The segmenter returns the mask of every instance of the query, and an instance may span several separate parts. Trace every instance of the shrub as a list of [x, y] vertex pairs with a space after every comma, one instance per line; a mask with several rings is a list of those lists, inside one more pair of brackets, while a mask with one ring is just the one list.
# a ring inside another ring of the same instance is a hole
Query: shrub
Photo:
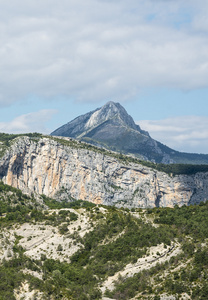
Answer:
[[57, 248], [57, 251], [61, 252], [62, 250], [63, 252], [63, 248], [61, 244], [59, 244]]

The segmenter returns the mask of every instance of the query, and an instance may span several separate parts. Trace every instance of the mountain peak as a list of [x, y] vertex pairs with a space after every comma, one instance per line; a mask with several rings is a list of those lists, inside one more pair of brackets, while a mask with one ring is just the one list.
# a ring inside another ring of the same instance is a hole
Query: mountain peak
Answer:
[[204, 155], [205, 156], [184, 153], [180, 153], [166, 146], [151, 138], [148, 132], [144, 131], [134, 122], [133, 118], [129, 115], [121, 104], [111, 101], [109, 101], [103, 106], [76, 118], [52, 132], [51, 135], [58, 136], [70, 137], [87, 142], [91, 144], [127, 154], [130, 154], [142, 159], [160, 163], [171, 163], [178, 162], [207, 164], [208, 156]]
[[109, 101], [103, 106], [116, 106], [116, 104], [120, 104], [113, 101]]
[[67, 136], [71, 137], [80, 138], [87, 133], [97, 127], [107, 122], [114, 122], [114, 127], [117, 122], [117, 128], [120, 126], [124, 127], [128, 127], [132, 129], [141, 132], [140, 126], [136, 125], [133, 119], [126, 111], [123, 106], [118, 103], [109, 100], [106, 104], [99, 108], [86, 114], [82, 115], [78, 117], [66, 124], [57, 129], [50, 134], [54, 135]]
[[110, 101], [109, 100], [106, 104], [101, 107], [101, 109], [105, 109], [103, 108], [111, 110], [113, 109], [114, 110], [120, 110], [124, 109], [125, 110], [121, 104], [117, 102]]
[[108, 101], [105, 105], [93, 112], [88, 120], [85, 125], [85, 129], [87, 130], [91, 128], [91, 129], [105, 122], [110, 120], [115, 119], [119, 120], [123, 125], [124, 126], [128, 126], [135, 130], [139, 129], [138, 128], [136, 124], [134, 122], [132, 118], [120, 104], [112, 101]]
[[123, 136], [127, 137], [131, 135], [139, 135], [141, 140], [148, 138], [149, 140], [149, 134], [141, 129], [138, 124], [136, 125], [132, 117], [129, 115], [121, 104], [111, 101], [110, 101], [101, 107], [95, 110], [80, 116], [71, 121], [52, 132], [50, 135], [71, 137], [79, 139], [86, 140], [92, 143], [99, 145], [98, 140], [104, 145], [108, 147], [108, 140], [112, 141], [115, 146], [113, 148], [117, 148], [116, 143], [123, 143]]

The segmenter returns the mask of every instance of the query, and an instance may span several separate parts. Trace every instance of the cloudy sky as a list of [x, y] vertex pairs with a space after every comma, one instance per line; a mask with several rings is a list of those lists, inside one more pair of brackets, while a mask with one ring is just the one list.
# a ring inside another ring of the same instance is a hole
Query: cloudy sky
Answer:
[[110, 100], [121, 103], [127, 111], [142, 128], [149, 131], [152, 137], [177, 150], [191, 152], [208, 153], [208, 0], [99, 0], [17, 0], [0, 0], [0, 131], [13, 133], [35, 131], [48, 133], [79, 115], [101, 106]]

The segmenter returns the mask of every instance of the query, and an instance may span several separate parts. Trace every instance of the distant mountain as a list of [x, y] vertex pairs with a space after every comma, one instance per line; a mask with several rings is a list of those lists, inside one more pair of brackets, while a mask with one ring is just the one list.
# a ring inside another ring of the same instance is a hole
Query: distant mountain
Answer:
[[97, 146], [106, 148], [114, 151], [132, 155], [141, 159], [147, 160], [159, 163], [179, 163], [202, 164], [208, 164], [208, 155], [200, 154], [183, 153], [172, 149], [155, 140], [150, 137], [149, 133], [141, 129], [139, 125], [136, 125], [133, 119], [120, 104], [110, 101], [102, 107], [78, 117], [52, 132], [51, 135], [56, 136], [72, 137], [73, 138], [84, 141]]

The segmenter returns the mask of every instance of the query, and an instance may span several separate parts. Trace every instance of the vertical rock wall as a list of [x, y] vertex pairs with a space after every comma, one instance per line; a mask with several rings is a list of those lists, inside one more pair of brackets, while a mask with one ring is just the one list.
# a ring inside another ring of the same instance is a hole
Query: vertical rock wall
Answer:
[[45, 138], [41, 139], [37, 142], [27, 137], [23, 137], [18, 139], [16, 143], [11, 147], [0, 161], [0, 177], [5, 183], [18, 188], [26, 192], [33, 192], [62, 199], [64, 196], [69, 195], [74, 198], [93, 202], [99, 204], [114, 205], [128, 207], [153, 207], [158, 206], [172, 207], [177, 204], [178, 206], [196, 203], [208, 199], [208, 173], [201, 173], [191, 176], [182, 175], [173, 177], [168, 176], [167, 174], [150, 169], [141, 165], [133, 164], [123, 164], [112, 156], [107, 156], [100, 153], [84, 149], [61, 145], [56, 141], [50, 138]]

